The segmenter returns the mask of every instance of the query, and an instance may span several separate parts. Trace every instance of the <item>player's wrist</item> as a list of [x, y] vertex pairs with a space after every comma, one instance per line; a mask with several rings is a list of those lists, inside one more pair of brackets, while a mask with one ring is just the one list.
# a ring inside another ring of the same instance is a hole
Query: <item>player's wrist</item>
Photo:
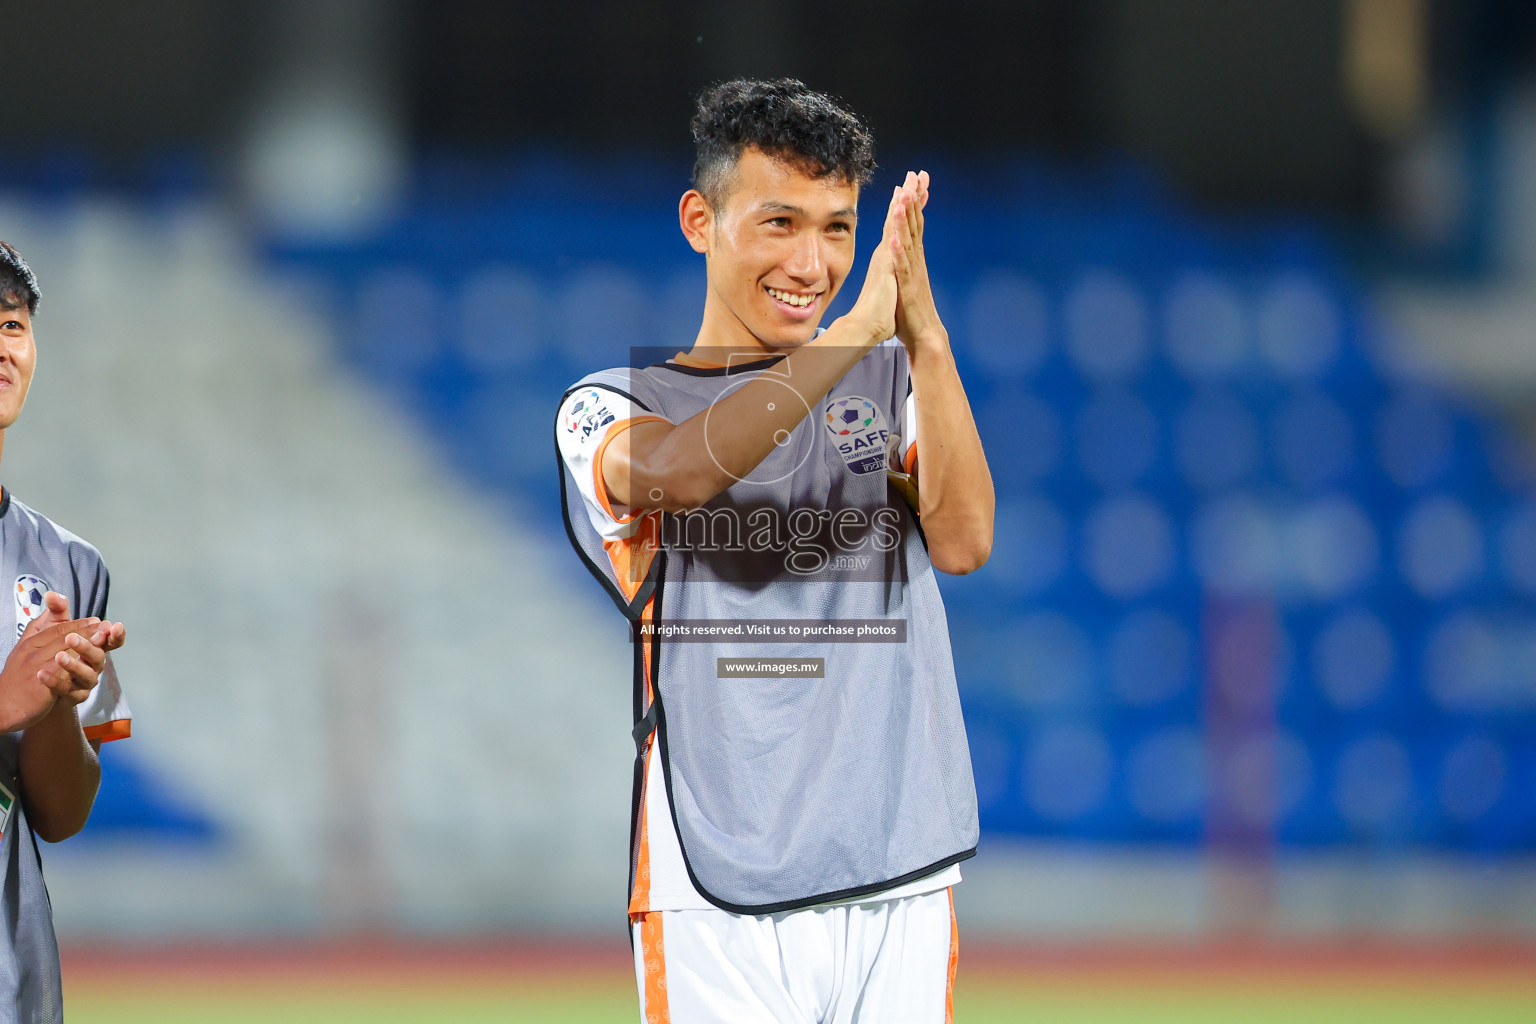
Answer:
[[943, 358], [950, 357], [950, 345], [948, 333], [941, 323], [936, 322], [919, 329], [904, 331], [900, 336], [908, 350], [909, 358], [915, 361], [921, 358], [937, 356]]
[[856, 306], [834, 324], [843, 328], [839, 333], [847, 336], [839, 339], [839, 344], [872, 347], [890, 338], [894, 333], [893, 325], [879, 317], [867, 314]]
[[25, 728], [24, 732], [40, 734], [53, 734], [80, 730], [77, 705], [80, 701], [71, 696], [55, 693], [47, 708], [33, 718]]

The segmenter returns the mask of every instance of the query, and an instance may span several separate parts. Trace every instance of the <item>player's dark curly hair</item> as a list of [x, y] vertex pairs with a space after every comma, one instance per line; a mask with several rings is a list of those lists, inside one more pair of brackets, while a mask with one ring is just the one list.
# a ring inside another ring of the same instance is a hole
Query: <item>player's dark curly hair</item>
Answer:
[[12, 310], [26, 308], [30, 315], [35, 314], [40, 300], [40, 293], [34, 273], [16, 249], [4, 241], [0, 241], [0, 309]]
[[838, 177], [849, 184], [866, 185], [875, 167], [873, 139], [869, 129], [858, 116], [827, 95], [813, 91], [796, 79], [768, 81], [740, 79], [718, 84], [701, 93], [691, 127], [696, 146], [693, 185], [715, 207], [730, 192], [732, 173], [743, 151], [753, 147], [815, 178]]

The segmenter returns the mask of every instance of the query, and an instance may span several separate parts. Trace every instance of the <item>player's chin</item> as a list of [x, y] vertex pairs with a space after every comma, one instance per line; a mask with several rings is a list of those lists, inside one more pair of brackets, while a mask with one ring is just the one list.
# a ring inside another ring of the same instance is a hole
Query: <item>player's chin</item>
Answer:
[[767, 325], [757, 335], [758, 339], [764, 346], [784, 354], [791, 352], [803, 346], [815, 337], [820, 318], [814, 321], [793, 323], [779, 323]]

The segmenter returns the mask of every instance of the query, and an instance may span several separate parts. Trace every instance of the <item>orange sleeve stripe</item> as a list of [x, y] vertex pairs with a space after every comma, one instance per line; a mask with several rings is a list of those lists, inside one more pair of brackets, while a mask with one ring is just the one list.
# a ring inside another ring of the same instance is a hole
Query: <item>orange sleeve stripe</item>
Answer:
[[87, 740], [106, 742], [127, 738], [131, 736], [131, 719], [119, 719], [96, 725], [84, 727], [83, 732]]
[[671, 422], [660, 416], [641, 416], [623, 420], [610, 426], [594, 453], [592, 461], [594, 477], [594, 492], [604, 512], [612, 519], [621, 524], [630, 522], [641, 513], [641, 509], [633, 509], [628, 516], [621, 518], [614, 514], [610, 504], [608, 491], [602, 470], [602, 459], [609, 444], [625, 430], [642, 423], [651, 422]]
[[909, 475], [912, 475], [917, 458], [918, 449], [915, 442], [908, 447], [904, 456], [903, 463], [903, 472]]

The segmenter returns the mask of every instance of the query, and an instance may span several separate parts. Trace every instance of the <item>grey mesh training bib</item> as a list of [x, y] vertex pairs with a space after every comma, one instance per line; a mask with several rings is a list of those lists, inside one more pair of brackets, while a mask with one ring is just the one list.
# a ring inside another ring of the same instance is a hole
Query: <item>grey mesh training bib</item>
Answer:
[[[971, 857], [978, 841], [977, 806], [943, 607], [917, 519], [886, 477], [900, 416], [909, 388], [905, 351], [893, 340], [869, 352], [750, 475], [692, 514], [649, 512], [654, 558], [615, 557], [590, 522], [566, 463], [561, 459], [565, 520], [572, 543], [633, 625], [704, 624], [709, 643], [645, 634], [653, 704], [645, 701], [647, 660], [636, 644], [636, 740], [655, 730], [672, 813], [691, 880], [709, 902], [732, 912], [765, 914], [880, 892]], [[592, 374], [572, 387], [618, 392], [649, 413], [680, 424], [753, 378], [776, 374], [777, 358], [715, 370], [668, 362]], [[820, 667], [819, 674], [789, 676], [752, 670], [763, 658]], [[803, 633], [766, 640], [731, 628], [800, 622]], [[883, 633], [904, 632], [904, 642], [854, 642], [852, 623], [876, 624]], [[799, 401], [792, 382], [778, 373], [785, 401]], [[723, 658], [747, 664], [747, 672], [730, 672]]]
[[[0, 782], [15, 799], [0, 842], [0, 1022], [7, 1024], [52, 1024], [63, 1019], [58, 952], [49, 899], [43, 880], [39, 851], [22, 807], [18, 763], [21, 733], [0, 733]], [[5, 493], [0, 498], [0, 580], [11, 589], [15, 616], [0, 612], [0, 662], [9, 656], [28, 618], [41, 611], [41, 594], [50, 588], [69, 598], [72, 615], [105, 617], [109, 580], [100, 556], [93, 547]]]

